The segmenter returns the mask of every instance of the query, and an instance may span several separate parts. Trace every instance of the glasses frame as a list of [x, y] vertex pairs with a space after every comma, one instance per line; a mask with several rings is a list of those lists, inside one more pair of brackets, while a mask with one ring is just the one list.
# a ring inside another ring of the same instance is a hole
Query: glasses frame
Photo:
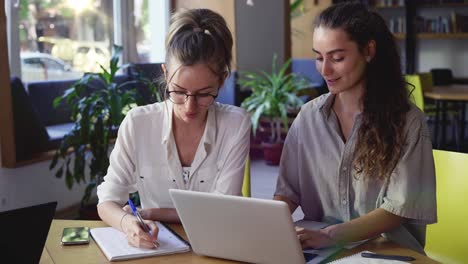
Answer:
[[[219, 93], [215, 95], [208, 93], [202, 93], [188, 94], [184, 92], [180, 91], [176, 91], [172, 90], [172, 91], [166, 89], [166, 94], [170, 101], [174, 103], [179, 105], [184, 104], [188, 101], [189, 97], [193, 96], [195, 98], [197, 105], [207, 107], [213, 104]], [[210, 104], [206, 105], [200, 105], [197, 96], [201, 96], [200, 95], [213, 97], [213, 101]], [[174, 101], [170, 94], [172, 93], [175, 93], [180, 95], [184, 94], [185, 95], [185, 99], [184, 102], [180, 103], [174, 102]]]

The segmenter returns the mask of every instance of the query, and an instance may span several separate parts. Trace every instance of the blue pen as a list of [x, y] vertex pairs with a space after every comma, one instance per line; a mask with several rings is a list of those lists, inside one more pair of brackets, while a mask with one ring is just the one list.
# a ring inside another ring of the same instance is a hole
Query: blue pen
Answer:
[[366, 252], [362, 252], [361, 255], [361, 256], [365, 258], [384, 259], [390, 260], [407, 261], [412, 261], [416, 259], [410, 256], [391, 255], [378, 254]]
[[[148, 234], [152, 235], [152, 231], [150, 229], [144, 222], [141, 216], [135, 206], [131, 200], [132, 199], [128, 199], [128, 203], [131, 208], [133, 215], [138, 219], [142, 226], [145, 232], [150, 233]], [[160, 245], [156, 242], [154, 242], [155, 247], [157, 247]]]

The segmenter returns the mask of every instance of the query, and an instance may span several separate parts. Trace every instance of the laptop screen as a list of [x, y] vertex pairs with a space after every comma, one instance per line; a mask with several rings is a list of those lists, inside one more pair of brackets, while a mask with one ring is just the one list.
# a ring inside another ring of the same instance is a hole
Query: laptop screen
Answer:
[[57, 202], [48, 203], [2, 212], [0, 212], [0, 225], [1, 229], [0, 238], [0, 247], [2, 254], [1, 258], [3, 263], [39, 263], [49, 230], [53, 218], [55, 213]]

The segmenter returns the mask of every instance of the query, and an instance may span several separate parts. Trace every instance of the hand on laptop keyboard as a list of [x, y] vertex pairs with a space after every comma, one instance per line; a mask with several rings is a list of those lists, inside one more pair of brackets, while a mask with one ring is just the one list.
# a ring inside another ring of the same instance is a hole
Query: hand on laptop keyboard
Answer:
[[323, 229], [317, 230], [310, 230], [300, 227], [296, 227], [296, 230], [297, 236], [300, 242], [303, 249], [308, 248], [318, 249], [327, 247], [335, 245], [336, 243]]

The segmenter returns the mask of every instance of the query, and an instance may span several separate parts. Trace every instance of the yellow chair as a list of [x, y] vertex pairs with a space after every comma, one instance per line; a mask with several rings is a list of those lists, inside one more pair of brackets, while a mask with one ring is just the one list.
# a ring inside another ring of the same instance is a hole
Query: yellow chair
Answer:
[[423, 93], [423, 88], [421, 78], [421, 76], [417, 74], [412, 74], [414, 75], [405, 75], [406, 82], [412, 85], [407, 85], [410, 95], [410, 100], [419, 108], [424, 112], [428, 112], [425, 108]]
[[[406, 82], [408, 83], [407, 88], [410, 94], [410, 100], [419, 108], [429, 117], [435, 117], [436, 113], [436, 106], [432, 103], [425, 103], [423, 92], [431, 90], [433, 86], [432, 79], [432, 75], [429, 73], [418, 73], [420, 74], [405, 75]], [[458, 126], [459, 113], [456, 105], [450, 105], [450, 103], [447, 107], [445, 112], [451, 120], [452, 126], [452, 134], [456, 144], [458, 150], [460, 148], [460, 138]], [[436, 138], [436, 142], [438, 142]]]
[[[426, 104], [424, 97], [424, 91], [431, 91], [433, 86], [432, 81], [432, 75], [429, 73], [418, 73], [420, 74], [405, 75], [405, 79], [408, 84], [407, 88], [410, 94], [410, 100], [428, 116], [430, 117], [434, 117], [436, 113], [436, 106], [432, 103]], [[457, 113], [448, 112], [451, 114], [455, 114]]]
[[433, 78], [431, 73], [429, 72], [426, 72], [422, 73], [418, 73], [419, 77], [420, 76], [422, 88], [423, 92], [430, 91], [432, 91], [433, 87]]
[[244, 175], [242, 190], [242, 195], [245, 197], [251, 197], [251, 191], [250, 172], [250, 161], [249, 157], [246, 161]]
[[443, 263], [468, 263], [468, 224], [466, 223], [468, 218], [468, 197], [466, 193], [468, 189], [468, 154], [447, 151], [433, 150], [436, 170], [436, 189], [437, 199], [438, 221], [436, 224], [428, 225], [427, 230], [425, 252], [432, 258]]

